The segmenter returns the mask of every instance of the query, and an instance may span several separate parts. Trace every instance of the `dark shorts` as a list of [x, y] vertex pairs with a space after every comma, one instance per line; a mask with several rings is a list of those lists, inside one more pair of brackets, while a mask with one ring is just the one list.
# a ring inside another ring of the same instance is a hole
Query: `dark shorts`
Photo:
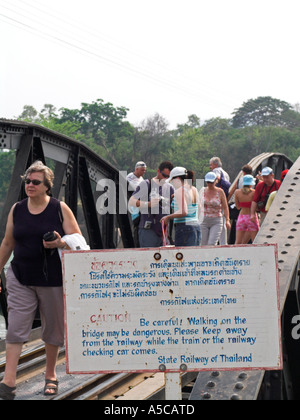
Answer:
[[153, 229], [149, 229], [139, 228], [139, 238], [140, 248], [145, 248], [162, 247], [163, 245], [163, 240], [162, 236], [158, 236], [156, 233]]
[[192, 224], [179, 223], [175, 224], [175, 245], [176, 247], [185, 246], [200, 246], [201, 238], [201, 234], [200, 225], [195, 223], [196, 224]]

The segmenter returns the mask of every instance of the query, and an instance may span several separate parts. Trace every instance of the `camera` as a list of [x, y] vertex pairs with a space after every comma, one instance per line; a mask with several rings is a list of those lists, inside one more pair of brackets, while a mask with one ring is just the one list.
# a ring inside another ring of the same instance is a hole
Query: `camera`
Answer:
[[257, 208], [260, 210], [265, 208], [267, 204], [268, 200], [270, 196], [270, 194], [266, 194], [264, 201], [259, 201], [257, 204]]
[[43, 235], [43, 240], [47, 242], [51, 242], [57, 239], [57, 238], [56, 234], [52, 231], [50, 232], [48, 232]]
[[257, 204], [257, 208], [260, 210], [264, 208], [265, 206], [265, 202], [263, 201], [259, 201]]

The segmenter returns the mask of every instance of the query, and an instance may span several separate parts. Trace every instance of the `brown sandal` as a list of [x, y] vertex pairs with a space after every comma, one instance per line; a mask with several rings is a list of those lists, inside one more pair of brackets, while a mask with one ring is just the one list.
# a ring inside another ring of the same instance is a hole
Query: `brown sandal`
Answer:
[[[58, 383], [60, 383], [56, 380], [45, 379], [44, 395], [47, 396], [52, 396], [57, 395], [58, 391]], [[51, 391], [53, 392], [48, 392]]]

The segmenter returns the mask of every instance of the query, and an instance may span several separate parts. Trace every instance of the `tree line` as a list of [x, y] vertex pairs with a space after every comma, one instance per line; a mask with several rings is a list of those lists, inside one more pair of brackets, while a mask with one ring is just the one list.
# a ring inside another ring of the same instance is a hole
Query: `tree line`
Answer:
[[[183, 166], [194, 171], [198, 179], [202, 178], [209, 169], [209, 159], [213, 156], [218, 156], [222, 159], [224, 169], [229, 173], [232, 179], [236, 176], [242, 166], [261, 153], [266, 152], [284, 153], [292, 160], [296, 160], [300, 154], [300, 109], [299, 104], [293, 106], [285, 101], [270, 97], [260, 97], [244, 102], [241, 107], [234, 110], [231, 119], [217, 117], [201, 122], [200, 118], [195, 114], [188, 116], [186, 123], [177, 125], [176, 129], [170, 130], [168, 122], [163, 116], [156, 114], [145, 119], [137, 127], [127, 120], [127, 114], [129, 110], [125, 107], [116, 107], [111, 103], [105, 103], [101, 98], [91, 103], [82, 103], [80, 108], [76, 109], [61, 108], [57, 110], [53, 104], [45, 104], [43, 108], [39, 113], [32, 105], [25, 105], [22, 113], [17, 119], [39, 124], [84, 143], [103, 158], [120, 170], [131, 172], [134, 168], [135, 163], [140, 160], [145, 161], [148, 167], [147, 176], [153, 176], [160, 162], [164, 160], [170, 160], [175, 166]], [[0, 169], [3, 173], [4, 164], [0, 163]]]

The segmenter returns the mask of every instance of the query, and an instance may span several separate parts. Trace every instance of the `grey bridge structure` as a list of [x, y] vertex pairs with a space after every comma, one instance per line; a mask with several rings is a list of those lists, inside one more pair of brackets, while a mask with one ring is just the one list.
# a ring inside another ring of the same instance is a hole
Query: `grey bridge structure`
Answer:
[[[118, 170], [82, 143], [38, 125], [30, 123], [0, 119], [0, 149], [15, 151], [15, 163], [12, 169], [10, 185], [2, 209], [0, 221], [0, 240], [4, 238], [7, 216], [13, 204], [25, 197], [21, 176], [35, 160], [40, 160], [53, 169], [55, 176], [55, 184], [52, 192], [54, 197], [65, 200], [75, 215], [91, 249], [135, 248], [130, 214], [118, 211], [120, 203], [124, 198]], [[284, 365], [283, 371], [211, 372], [200, 372], [190, 395], [190, 400], [228, 400], [232, 399], [251, 400], [264, 399], [269, 400], [300, 399], [300, 340], [293, 338], [292, 333], [298, 315], [300, 320], [299, 291], [300, 216], [300, 157], [294, 164], [286, 155], [275, 153], [263, 153], [250, 161], [255, 175], [265, 166], [273, 167], [276, 179], [280, 179], [281, 172], [286, 169], [290, 169], [286, 178], [277, 194], [265, 221], [255, 241], [259, 244], [270, 243], [278, 243], [279, 259], [280, 301], [282, 325], [282, 342]], [[99, 199], [105, 202], [105, 188], [96, 188], [99, 180], [113, 180], [116, 187], [116, 214], [107, 213], [99, 214], [97, 204]], [[5, 317], [7, 313], [5, 293], [0, 295], [0, 303]], [[5, 290], [5, 275], [3, 271], [2, 278]], [[127, 200], [127, 188], [125, 194]]]

